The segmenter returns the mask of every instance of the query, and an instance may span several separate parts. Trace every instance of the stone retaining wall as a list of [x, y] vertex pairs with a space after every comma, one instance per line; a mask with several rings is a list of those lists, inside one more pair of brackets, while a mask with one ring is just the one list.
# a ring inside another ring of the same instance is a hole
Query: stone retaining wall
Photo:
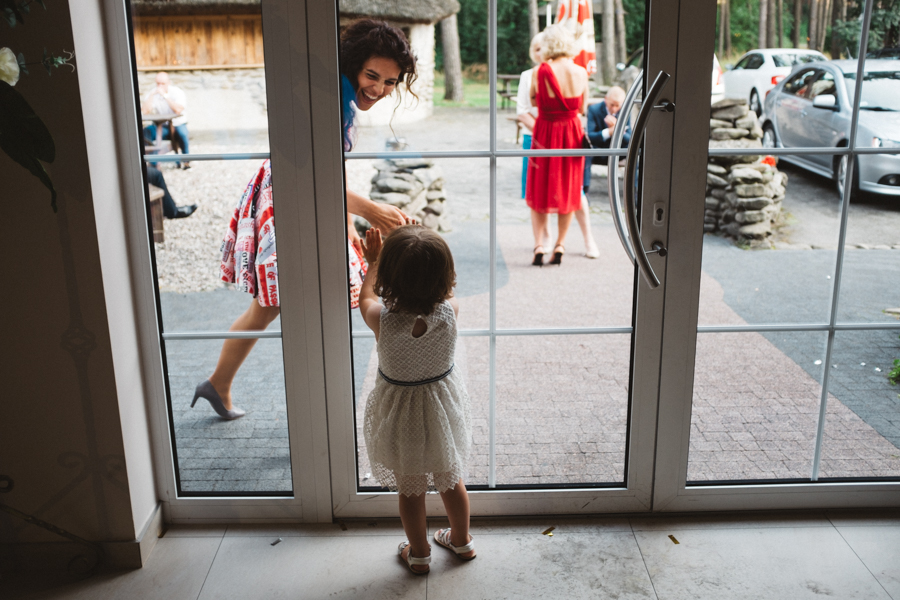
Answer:
[[[373, 165], [378, 172], [372, 178], [370, 197], [373, 201], [386, 203], [398, 208], [408, 215], [417, 218], [419, 222], [436, 231], [447, 232], [451, 230], [448, 220], [443, 170], [430, 159], [394, 159], [377, 161]], [[355, 216], [355, 224], [358, 230], [365, 231], [369, 225], [364, 219]]]
[[[772, 157], [752, 156], [713, 156], [708, 159], [704, 227], [704, 232], [720, 232], [740, 240], [761, 240], [771, 235], [773, 227], [780, 216], [787, 178], [785, 174], [775, 168], [776, 160]], [[713, 104], [710, 125], [710, 148], [763, 148], [760, 140], [763, 133], [755, 113], [749, 111], [745, 100], [726, 99]]]

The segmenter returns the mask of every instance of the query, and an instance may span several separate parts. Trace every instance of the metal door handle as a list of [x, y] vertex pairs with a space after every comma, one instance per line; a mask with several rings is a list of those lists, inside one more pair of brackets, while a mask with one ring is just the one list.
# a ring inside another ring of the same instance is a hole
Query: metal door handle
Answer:
[[[625, 216], [628, 232], [634, 247], [634, 257], [645, 279], [651, 288], [657, 288], [660, 284], [659, 280], [653, 271], [641, 241], [638, 220], [635, 192], [635, 182], [637, 155], [642, 142], [649, 117], [652, 111], [656, 107], [657, 99], [670, 77], [667, 73], [660, 71], [649, 90], [637, 118], [630, 142], [626, 159], [625, 174]], [[666, 249], [660, 242], [654, 242], [653, 248], [661, 256], [665, 256]], [[674, 111], [674, 105], [665, 101], [664, 105], [671, 105]]]
[[[624, 212], [619, 191], [618, 180], [618, 156], [610, 156], [608, 163], [608, 193], [611, 213], [613, 216], [615, 228], [621, 243], [632, 263], [635, 263], [635, 255], [624, 221]], [[643, 105], [642, 101], [636, 101], [636, 97], [642, 86], [643, 78], [643, 70], [641, 70], [636, 77], [625, 98], [619, 111], [619, 115], [611, 137], [610, 144], [610, 149], [619, 149], [622, 145], [622, 141], [632, 108], [636, 104]]]

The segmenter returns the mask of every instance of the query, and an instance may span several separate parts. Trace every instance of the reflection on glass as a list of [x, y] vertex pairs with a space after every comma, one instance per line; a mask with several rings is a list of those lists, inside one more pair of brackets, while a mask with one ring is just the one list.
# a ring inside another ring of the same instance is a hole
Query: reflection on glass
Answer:
[[704, 237], [699, 320], [700, 325], [758, 323], [825, 322], [829, 319], [840, 225], [840, 195], [831, 181], [793, 164], [814, 157], [793, 155], [789, 157], [710, 157], [707, 176], [706, 207], [704, 228], [709, 234]]
[[496, 451], [497, 485], [587, 484], [623, 482], [627, 424], [630, 342], [630, 335], [567, 336], [499, 337], [496, 343]]
[[697, 342], [688, 473], [688, 482], [809, 479], [811, 473], [820, 399], [826, 334], [821, 332], [779, 333], [699, 333]]
[[232, 392], [236, 404], [246, 411], [246, 415], [234, 421], [220, 418], [208, 402], [201, 397], [191, 409], [191, 403], [199, 373], [213, 373], [222, 343], [218, 340], [172, 341], [166, 342], [168, 382], [171, 394], [175, 452], [181, 493], [204, 493], [232, 495], [243, 493], [269, 493], [290, 494], [292, 490], [281, 340], [260, 340], [235, 379]]
[[[591, 171], [591, 187], [585, 203], [587, 221], [572, 220], [566, 244], [566, 253], [561, 265], [546, 264], [542, 267], [533, 266], [534, 231], [529, 208], [521, 195], [521, 159], [497, 159], [497, 326], [503, 328], [542, 327], [630, 327], [632, 316], [634, 269], [618, 239], [609, 209], [607, 190], [606, 165], [595, 165]], [[585, 228], [597, 245], [597, 255], [591, 259], [586, 255], [590, 247], [585, 241]], [[550, 216], [550, 239], [555, 239], [557, 228], [556, 217]], [[553, 256], [549, 254], [543, 260], [548, 263]]]
[[138, 84], [147, 154], [164, 154], [174, 151], [183, 153], [264, 152], [268, 150], [268, 125], [260, 2], [220, 4], [199, 14], [185, 14], [185, 7], [178, 3], [136, 2], [132, 3], [134, 42]]
[[897, 330], [876, 331], [840, 331], [835, 334], [829, 383], [829, 394], [820, 467], [820, 478], [900, 477], [900, 407], [896, 387], [891, 385], [889, 378], [895, 359], [900, 357], [900, 341]]
[[[896, 152], [900, 147], [900, 121], [895, 117], [900, 110], [900, 67], [897, 60], [878, 58], [866, 58], [860, 101], [860, 110], [856, 144], [860, 147], [884, 148], [886, 152]], [[855, 158], [855, 171], [851, 182], [853, 198], [863, 201], [873, 200], [878, 196], [894, 205], [900, 193], [900, 156], [889, 154], [874, 155], [860, 155]], [[848, 90], [852, 95], [855, 90], [856, 72], [846, 74]]]

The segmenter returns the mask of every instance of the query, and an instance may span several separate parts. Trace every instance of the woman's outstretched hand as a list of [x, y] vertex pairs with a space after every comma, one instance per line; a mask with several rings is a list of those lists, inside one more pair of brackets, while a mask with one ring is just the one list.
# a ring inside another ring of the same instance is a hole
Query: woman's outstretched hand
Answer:
[[387, 204], [375, 203], [376, 208], [371, 216], [369, 220], [372, 227], [376, 228], [388, 234], [399, 226], [418, 222], [413, 218], [408, 216], [397, 208]]
[[376, 262], [380, 254], [382, 246], [382, 235], [379, 229], [375, 228], [369, 228], [366, 233], [366, 239], [363, 243], [363, 251], [366, 260], [370, 266]]

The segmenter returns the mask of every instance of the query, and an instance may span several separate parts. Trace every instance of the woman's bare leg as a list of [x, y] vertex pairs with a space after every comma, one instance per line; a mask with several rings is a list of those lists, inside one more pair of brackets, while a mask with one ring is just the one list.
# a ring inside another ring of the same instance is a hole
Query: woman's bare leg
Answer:
[[590, 258], [597, 258], [600, 254], [593, 236], [590, 223], [590, 215], [589, 208], [586, 197], [582, 195], [582, 203], [579, 209], [575, 211], [575, 217], [581, 230], [585, 244], [585, 254]]
[[[413, 557], [422, 558], [430, 555], [430, 550], [428, 542], [425, 497], [425, 493], [415, 496], [407, 496], [399, 493], [399, 511], [404, 531], [410, 544], [403, 552], [404, 559], [410, 551]], [[428, 571], [428, 565], [412, 565], [412, 569], [418, 571]]]
[[[470, 510], [468, 495], [462, 478], [454, 488], [440, 493], [450, 524], [451, 532], [451, 545], [458, 547], [466, 545], [470, 540], [469, 530]], [[459, 555], [465, 558], [469, 558], [475, 555], [475, 550]]]
[[[226, 339], [223, 345], [214, 373], [208, 379], [221, 398], [227, 411], [233, 408], [231, 394], [231, 388], [235, 377], [242, 364], [256, 344], [257, 339]], [[261, 307], [255, 297], [246, 311], [234, 321], [229, 331], [265, 330], [272, 321], [278, 316], [280, 311], [279, 307]]]
[[545, 213], [540, 213], [532, 209], [531, 212], [531, 217], [535, 242], [535, 247], [540, 246], [546, 246], [549, 242], [550, 238], [549, 229], [549, 215]]
[[574, 213], [560, 214], [558, 216], [558, 237], [554, 248], [565, 245], [565, 241]]

